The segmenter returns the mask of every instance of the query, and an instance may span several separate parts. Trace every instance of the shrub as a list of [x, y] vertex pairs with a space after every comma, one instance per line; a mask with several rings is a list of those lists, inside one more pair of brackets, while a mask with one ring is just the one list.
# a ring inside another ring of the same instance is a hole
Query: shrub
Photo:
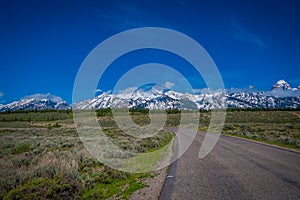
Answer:
[[62, 180], [58, 178], [52, 179], [45, 178], [41, 178], [39, 179], [32, 180], [24, 184], [24, 185], [12, 190], [6, 195], [4, 199], [10, 200], [11, 199], [79, 199], [81, 195], [81, 186], [76, 184], [74, 181], [66, 180]]
[[20, 144], [17, 146], [11, 149], [11, 154], [17, 154], [27, 152], [29, 152], [32, 148], [30, 144], [23, 143], [25, 144]]

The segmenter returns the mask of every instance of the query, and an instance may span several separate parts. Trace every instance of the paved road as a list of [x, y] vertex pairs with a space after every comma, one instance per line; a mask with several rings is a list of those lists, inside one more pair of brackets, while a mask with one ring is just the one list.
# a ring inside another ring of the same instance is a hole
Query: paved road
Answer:
[[300, 154], [293, 152], [241, 139], [225, 136], [221, 136], [217, 144], [207, 157], [200, 159], [198, 157], [199, 150], [203, 139], [203, 133], [198, 133], [192, 145], [182, 157], [172, 164], [169, 173], [170, 178], [167, 178], [160, 196], [161, 200], [170, 199], [186, 200], [207, 199], [226, 199], [230, 200], [239, 199], [289, 199], [293, 200], [300, 199]]

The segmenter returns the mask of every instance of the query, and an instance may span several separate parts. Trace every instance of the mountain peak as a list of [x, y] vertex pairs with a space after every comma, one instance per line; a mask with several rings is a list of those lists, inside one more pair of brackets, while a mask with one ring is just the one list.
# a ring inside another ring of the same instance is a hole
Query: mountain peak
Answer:
[[[234, 89], [227, 90], [224, 94], [221, 92], [213, 92], [208, 89], [204, 89], [200, 90], [209, 92], [202, 92], [198, 94], [182, 93], [171, 90], [162, 84], [152, 83], [145, 84], [138, 88], [134, 87], [126, 89], [122, 92], [117, 94], [112, 94], [112, 91], [104, 92], [96, 97], [79, 102], [72, 105], [73, 109], [90, 109], [113, 108], [137, 108], [166, 110], [175, 109], [191, 110], [198, 109], [206, 109], [206, 110], [223, 108], [223, 102], [219, 99], [224, 99], [224, 95], [226, 96], [226, 103], [229, 108], [300, 108], [300, 87], [296, 88], [291, 88], [289, 84], [283, 80], [279, 80], [273, 85], [272, 90], [267, 92], [252, 90], [254, 86], [250, 86], [248, 90]], [[60, 97], [47, 93], [49, 94], [36, 94], [24, 97], [20, 100], [4, 105], [0, 104], [0, 112], [22, 110], [43, 110], [48, 109], [61, 110], [70, 109], [70, 106]]]
[[154, 98], [163, 94], [166, 92], [170, 91], [170, 89], [169, 89], [164, 86], [160, 84], [152, 83], [148, 83], [138, 88], [132, 93], [132, 97], [137, 97], [135, 98], [141, 97], [150, 98]]
[[49, 93], [45, 94], [41, 94], [37, 93], [39, 94], [35, 94], [27, 96], [23, 98], [18, 101], [15, 101], [11, 103], [4, 105], [0, 105], [0, 112], [6, 111], [8, 110], [12, 111], [23, 110], [44, 110], [48, 109], [59, 110], [63, 110], [70, 109], [69, 105], [60, 97], [53, 95]]
[[281, 89], [286, 90], [291, 89], [291, 88], [290, 84], [285, 81], [286, 80], [280, 79], [282, 80], [277, 81], [273, 86], [271, 90], [276, 89]]

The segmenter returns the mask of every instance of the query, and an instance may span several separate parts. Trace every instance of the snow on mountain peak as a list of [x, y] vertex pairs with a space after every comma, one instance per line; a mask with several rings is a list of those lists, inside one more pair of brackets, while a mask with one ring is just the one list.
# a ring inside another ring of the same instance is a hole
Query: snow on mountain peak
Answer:
[[[188, 110], [205, 109], [218, 109], [223, 108], [225, 104], [230, 108], [300, 108], [300, 85], [298, 88], [291, 88], [289, 84], [283, 80], [278, 80], [271, 91], [259, 91], [247, 88], [246, 90], [242, 89], [238, 89], [220, 90], [212, 91], [208, 89], [203, 89], [194, 91], [194, 94], [186, 93], [182, 93], [171, 90], [162, 84], [150, 83], [137, 88], [136, 87], [128, 88], [116, 94], [112, 94], [111, 92], [105, 92], [91, 99], [88, 99], [78, 103], [74, 103], [72, 106], [73, 109], [90, 109], [113, 108], [132, 108], [155, 109], [165, 110], [178, 109]], [[9, 111], [22, 110], [34, 110], [55, 109], [59, 110], [70, 109], [69, 105], [59, 97], [49, 94], [36, 94], [28, 96], [20, 100], [4, 105], [0, 105], [0, 112], [11, 110]]]
[[34, 94], [32, 95], [26, 96], [23, 98], [21, 99], [24, 100], [28, 100], [32, 99], [37, 100], [45, 101], [49, 100], [55, 102], [55, 103], [62, 102], [63, 100], [62, 98], [51, 94], [50, 93], [44, 94], [36, 93], [38, 94]]
[[137, 97], [141, 96], [146, 97], [154, 97], [158, 95], [160, 95], [166, 92], [170, 91], [170, 89], [169, 89], [163, 85], [154, 83], [148, 83], [138, 88], [132, 93], [132, 97]]
[[11, 103], [4, 105], [0, 107], [0, 112], [6, 111], [8, 110], [12, 111], [21, 110], [43, 110], [47, 109], [62, 110], [70, 109], [70, 106], [60, 97], [48, 93], [46, 94], [36, 94], [27, 96], [23, 98], [18, 101], [15, 101]]
[[291, 88], [290, 84], [285, 81], [286, 80], [280, 79], [282, 80], [277, 81], [273, 86], [271, 90], [276, 89], [281, 89], [286, 90], [291, 89]]
[[286, 84], [288, 83], [284, 80], [282, 79], [278, 81], [277, 80], [277, 84]]

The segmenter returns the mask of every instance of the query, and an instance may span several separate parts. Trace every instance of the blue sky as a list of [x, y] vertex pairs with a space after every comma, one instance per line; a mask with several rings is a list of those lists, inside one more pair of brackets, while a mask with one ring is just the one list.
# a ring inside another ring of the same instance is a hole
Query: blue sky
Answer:
[[[169, 28], [183, 33], [193, 38], [205, 48], [216, 64], [222, 76], [226, 88], [245, 88], [252, 84], [257, 90], [268, 90], [278, 79], [285, 79], [294, 87], [300, 85], [300, 1], [271, 1], [267, 0], [261, 1], [190, 1], [186, 0], [160, 1], [147, 0], [138, 1], [34, 1], [1, 1], [0, 6], [0, 68], [1, 72], [0, 85], [0, 103], [7, 103], [35, 93], [50, 93], [61, 97], [71, 103], [73, 85], [78, 69], [85, 58], [94, 47], [109, 37], [122, 31], [134, 28], [151, 26]], [[111, 90], [121, 75], [134, 66], [151, 62], [156, 62], [170, 65], [179, 70], [188, 78], [195, 89], [205, 87], [201, 78], [197, 76], [188, 64], [183, 60], [169, 53], [156, 50], [145, 50], [137, 52], [133, 52], [117, 60], [112, 64], [99, 84], [100, 90]]]

